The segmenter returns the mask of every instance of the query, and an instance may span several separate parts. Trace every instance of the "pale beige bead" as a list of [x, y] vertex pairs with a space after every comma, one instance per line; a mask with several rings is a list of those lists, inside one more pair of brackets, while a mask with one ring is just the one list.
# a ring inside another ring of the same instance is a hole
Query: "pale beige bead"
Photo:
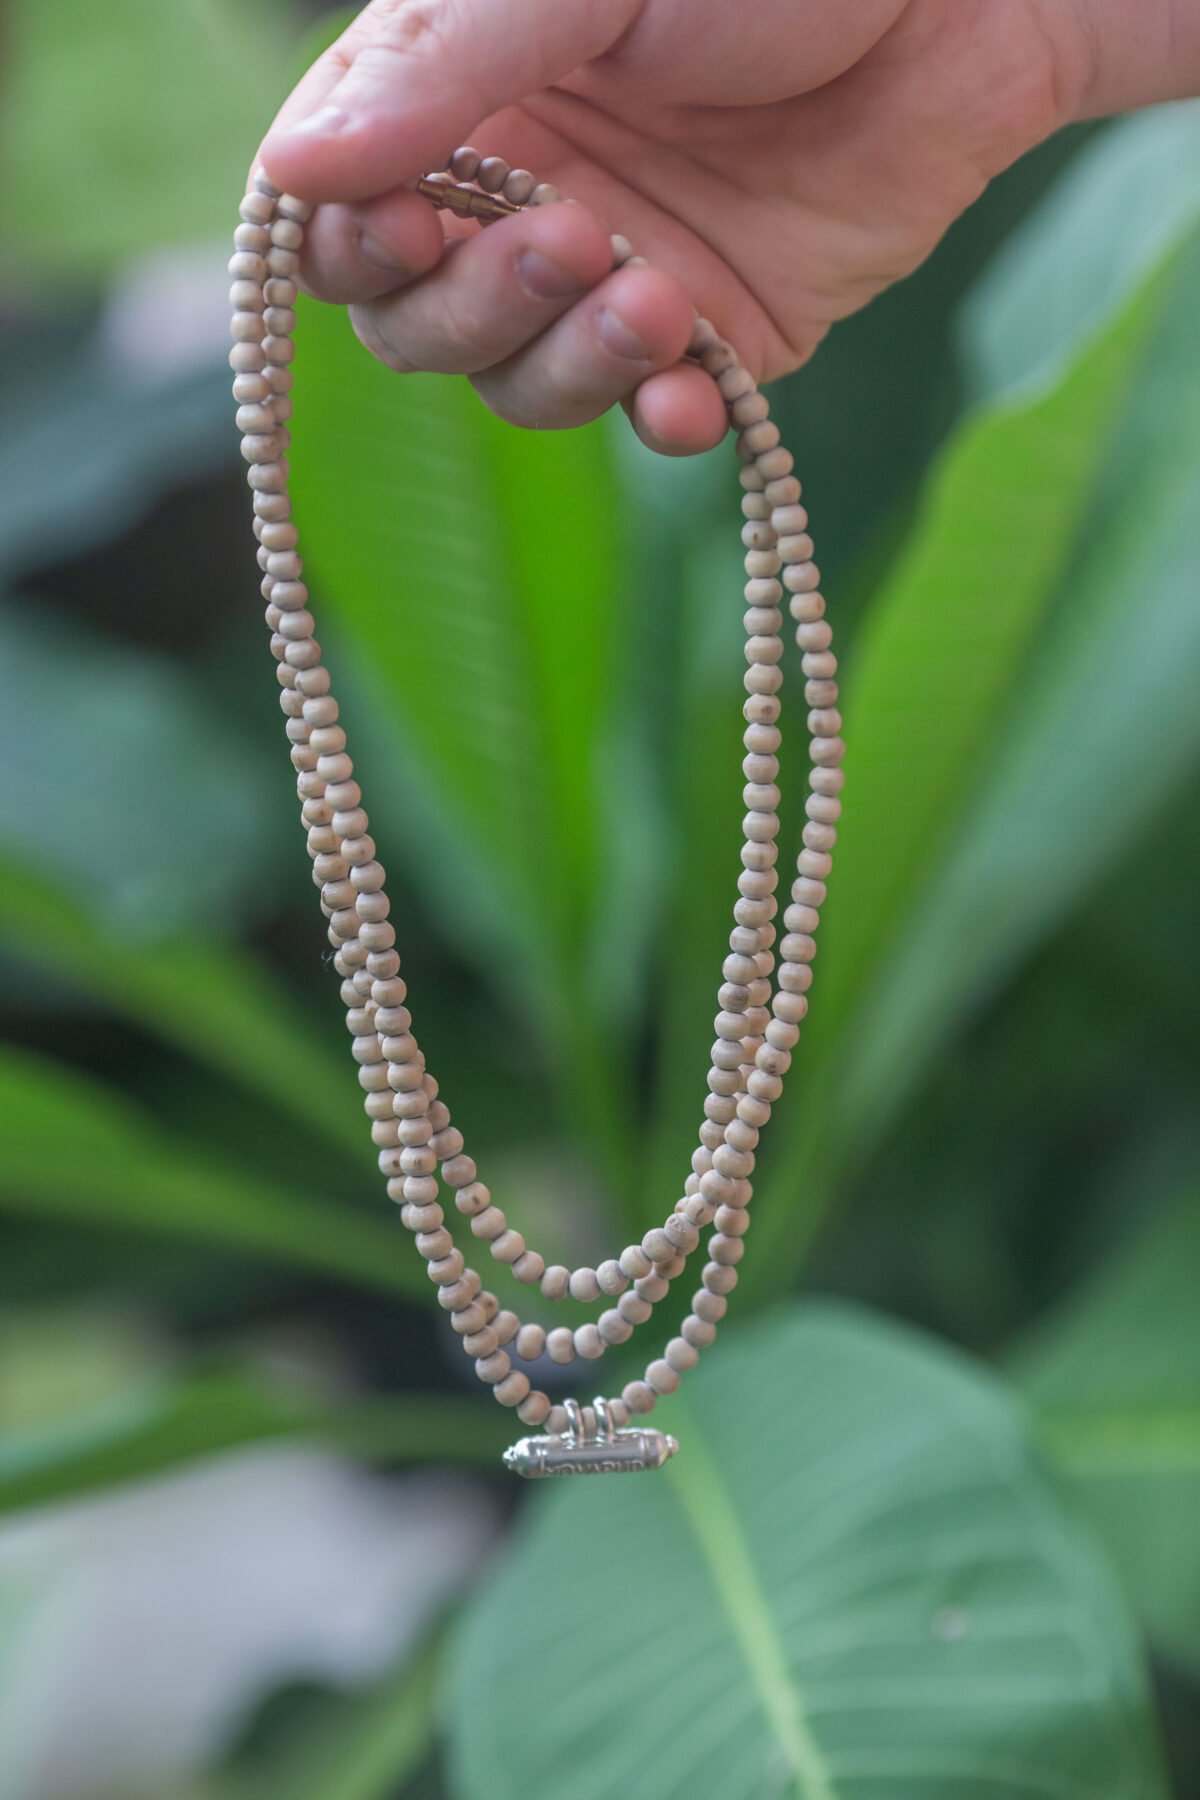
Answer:
[[634, 254], [634, 248], [629, 239], [621, 233], [612, 234], [610, 241], [614, 268], [623, 266]]
[[514, 168], [509, 171], [504, 180], [502, 187], [503, 196], [515, 205], [522, 206], [528, 201], [537, 184], [535, 176], [528, 170], [521, 168]]
[[465, 1273], [465, 1262], [461, 1252], [455, 1249], [443, 1257], [430, 1260], [427, 1265], [427, 1276], [443, 1289], [453, 1289], [457, 1297], [457, 1284]]
[[463, 1336], [463, 1348], [466, 1354], [478, 1360], [492, 1355], [499, 1346], [499, 1341], [493, 1326], [486, 1325], [481, 1329]]
[[519, 1331], [521, 1322], [517, 1315], [509, 1309], [495, 1310], [492, 1320], [501, 1344], [505, 1345], [514, 1339]]
[[261, 254], [270, 247], [270, 232], [264, 224], [251, 222], [243, 222], [235, 229], [233, 241], [237, 249], [251, 251]]
[[557, 1301], [565, 1298], [568, 1293], [571, 1272], [565, 1265], [552, 1265], [547, 1267], [540, 1281], [540, 1290], [547, 1299]]
[[589, 1267], [580, 1267], [570, 1274], [569, 1289], [572, 1299], [589, 1304], [597, 1298], [600, 1290], [595, 1270]]
[[271, 227], [271, 244], [293, 251], [299, 250], [303, 242], [304, 233], [299, 221], [286, 218], [276, 218]]
[[597, 1329], [605, 1344], [615, 1346], [624, 1343], [632, 1336], [634, 1325], [625, 1319], [618, 1308], [611, 1308], [602, 1313], [597, 1322]]
[[594, 1323], [588, 1322], [575, 1329], [573, 1339], [575, 1352], [577, 1356], [586, 1360], [595, 1360], [603, 1355], [605, 1346], [604, 1341]]
[[621, 1397], [631, 1414], [644, 1414], [653, 1410], [657, 1397], [654, 1391], [646, 1381], [632, 1381], [623, 1388]]
[[523, 1361], [534, 1361], [543, 1354], [546, 1344], [546, 1332], [540, 1324], [530, 1322], [521, 1326], [515, 1341], [517, 1354]]
[[[450, 1323], [453, 1330], [465, 1338], [482, 1330], [489, 1324], [489, 1314], [479, 1298], [474, 1298], [463, 1307], [452, 1309]], [[489, 1350], [479, 1354], [491, 1354]]]
[[745, 1246], [742, 1236], [729, 1236], [718, 1232], [709, 1237], [708, 1252], [713, 1262], [727, 1267], [735, 1265], [743, 1258]]
[[597, 1266], [596, 1272], [597, 1284], [600, 1292], [610, 1296], [620, 1295], [628, 1285], [630, 1278], [624, 1273], [619, 1262], [615, 1259], [608, 1259]]
[[685, 1317], [680, 1329], [684, 1341], [698, 1350], [705, 1348], [713, 1343], [717, 1335], [716, 1325], [700, 1318], [693, 1313]]
[[692, 1312], [705, 1323], [718, 1324], [726, 1315], [728, 1304], [724, 1294], [710, 1290], [706, 1287], [695, 1294], [692, 1301]]
[[646, 1371], [646, 1382], [658, 1395], [669, 1395], [679, 1387], [680, 1375], [664, 1357], [650, 1363]]
[[699, 1230], [686, 1215], [676, 1214], [667, 1220], [663, 1228], [665, 1234], [676, 1250], [686, 1255], [694, 1250], [699, 1240]]
[[766, 397], [759, 392], [749, 391], [735, 401], [730, 408], [731, 418], [735, 426], [748, 426], [764, 420], [768, 417], [769, 407]]
[[[655, 1304], [664, 1299], [669, 1289], [669, 1279], [656, 1271], [638, 1280], [635, 1284], [635, 1291], [642, 1298]], [[673, 1254], [668, 1263], [673, 1263], [675, 1259]]]
[[540, 1282], [545, 1269], [544, 1259], [538, 1252], [526, 1249], [512, 1264], [512, 1272], [516, 1280], [527, 1286]]
[[698, 1193], [687, 1199], [684, 1209], [686, 1217], [700, 1230], [704, 1229], [712, 1219], [715, 1209], [713, 1204]]
[[550, 1410], [550, 1402], [546, 1394], [538, 1390], [531, 1390], [517, 1407], [518, 1417], [527, 1425], [535, 1426], [543, 1423], [548, 1417]]
[[704, 1268], [701, 1278], [704, 1286], [708, 1291], [725, 1297], [737, 1284], [737, 1273], [736, 1268], [711, 1260]]
[[546, 1352], [554, 1363], [565, 1364], [574, 1360], [575, 1354], [574, 1334], [569, 1327], [556, 1327], [547, 1333], [545, 1346]]
[[475, 1219], [481, 1213], [485, 1213], [491, 1205], [491, 1191], [480, 1181], [470, 1181], [465, 1188], [460, 1188], [453, 1198], [453, 1203], [461, 1211], [463, 1219]]
[[560, 1404], [551, 1406], [545, 1422], [545, 1427], [548, 1432], [555, 1435], [562, 1435], [567, 1431], [569, 1422], [565, 1407]]
[[611, 1423], [618, 1429], [626, 1427], [630, 1422], [630, 1411], [622, 1398], [613, 1398], [608, 1401], [608, 1412]]
[[498, 1240], [507, 1229], [507, 1222], [503, 1211], [498, 1207], [491, 1205], [471, 1218], [470, 1228], [473, 1235], [481, 1240], [488, 1241]]
[[257, 191], [251, 191], [244, 196], [239, 208], [240, 217], [246, 223], [264, 226], [270, 222], [274, 214], [274, 202], [272, 197]]
[[475, 1370], [480, 1380], [490, 1385], [494, 1385], [504, 1380], [511, 1370], [511, 1361], [506, 1351], [498, 1350], [484, 1358], [476, 1359]]
[[653, 1309], [652, 1303], [635, 1292], [627, 1292], [621, 1296], [616, 1309], [621, 1317], [632, 1327], [645, 1322], [651, 1317]]
[[514, 1371], [494, 1386], [494, 1397], [501, 1404], [508, 1407], [516, 1407], [526, 1398], [530, 1391], [530, 1379], [523, 1371]]
[[485, 192], [494, 193], [500, 192], [510, 171], [508, 163], [498, 156], [489, 156], [481, 159], [474, 178], [477, 183]]
[[682, 1373], [696, 1366], [698, 1359], [698, 1348], [681, 1335], [669, 1340], [664, 1353], [665, 1359], [674, 1371]]
[[480, 153], [471, 146], [460, 146], [453, 154], [448, 165], [449, 171], [458, 181], [467, 182], [473, 181], [482, 161]]
[[555, 185], [550, 183], [539, 183], [533, 190], [529, 197], [528, 204], [535, 206], [555, 203], [561, 200], [561, 193]]
[[641, 1248], [654, 1266], [670, 1261], [676, 1249], [662, 1228], [654, 1228], [643, 1237]]

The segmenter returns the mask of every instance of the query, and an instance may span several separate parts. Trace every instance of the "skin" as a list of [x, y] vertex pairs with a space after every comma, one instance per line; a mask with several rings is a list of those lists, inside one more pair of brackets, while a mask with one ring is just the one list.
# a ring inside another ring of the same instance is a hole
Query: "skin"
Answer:
[[[1200, 73], [1200, 2], [1191, 0], [925, 0], [401, 0], [373, 0], [291, 94], [255, 159], [281, 188], [320, 203], [308, 230], [302, 281], [318, 298], [350, 304], [358, 336], [392, 369], [466, 373], [492, 411], [515, 424], [543, 429], [577, 426], [622, 403], [645, 443], [667, 455], [700, 452], [721, 439], [727, 423], [715, 385], [696, 367], [679, 365], [696, 307], [733, 341], [760, 381], [802, 365], [834, 323], [916, 268], [995, 174], [1070, 119], [1196, 90]], [[464, 141], [532, 170], [574, 198], [481, 229], [438, 212], [406, 186]], [[608, 233], [622, 230], [653, 266], [612, 272]]]

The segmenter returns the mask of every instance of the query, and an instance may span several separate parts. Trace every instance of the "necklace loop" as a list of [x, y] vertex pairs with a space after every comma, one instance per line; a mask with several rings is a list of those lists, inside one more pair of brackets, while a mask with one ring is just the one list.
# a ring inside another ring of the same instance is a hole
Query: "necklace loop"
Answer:
[[[315, 629], [288, 489], [294, 311], [304, 229], [314, 207], [275, 188], [260, 171], [243, 201], [230, 264], [234, 390], [253, 503], [263, 594], [302, 814], [381, 1170], [477, 1375], [525, 1424], [547, 1426], [547, 1436], [519, 1440], [504, 1459], [522, 1475], [660, 1467], [677, 1448], [673, 1437], [629, 1423], [671, 1392], [717, 1336], [744, 1252], [758, 1142], [778, 1100], [807, 1007], [818, 928], [841, 807], [843, 745], [832, 640], [798, 479], [756, 382], [711, 323], [697, 315], [686, 354], [716, 381], [735, 433], [742, 491], [745, 624], [743, 846], [697, 1151], [681, 1194], [663, 1224], [594, 1269], [550, 1265], [513, 1229], [479, 1177], [413, 1033], [385, 882]], [[707, 1262], [681, 1330], [617, 1398], [593, 1402], [594, 1428], [574, 1399], [555, 1405], [515, 1363], [594, 1361], [649, 1321], [707, 1232]], [[780, 936], [777, 932], [781, 638], [785, 594], [805, 674], [810, 767], [805, 822]], [[437, 207], [486, 224], [562, 198], [555, 187], [466, 146], [414, 186]], [[546, 1301], [611, 1302], [592, 1323], [548, 1331], [502, 1307], [458, 1248], [442, 1207], [445, 1189], [470, 1230], [521, 1284], [538, 1285]], [[613, 268], [643, 263], [619, 233], [612, 238]]]

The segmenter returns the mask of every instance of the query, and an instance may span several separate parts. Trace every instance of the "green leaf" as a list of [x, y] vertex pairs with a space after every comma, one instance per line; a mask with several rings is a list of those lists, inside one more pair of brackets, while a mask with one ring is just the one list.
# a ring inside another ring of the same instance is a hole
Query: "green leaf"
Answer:
[[[1137, 1650], [1107, 1575], [1075, 1521], [1058, 1506], [1031, 1455], [1016, 1410], [995, 1383], [960, 1360], [898, 1329], [843, 1310], [813, 1308], [767, 1321], [733, 1341], [661, 1413], [682, 1447], [663, 1473], [621, 1482], [569, 1483], [533, 1501], [531, 1525], [470, 1612], [457, 1657], [450, 1708], [460, 1800], [502, 1800], [553, 1791], [557, 1800], [592, 1800], [622, 1792], [755, 1800], [782, 1793], [813, 1800], [1159, 1800], [1165, 1793]], [[495, 1680], [497, 1644], [514, 1679]]]
[[389, 375], [357, 344], [344, 311], [311, 303], [301, 308], [296, 383], [295, 492], [321, 619], [330, 619], [338, 640], [332, 660], [340, 692], [345, 658], [356, 671], [345, 713], [360, 751], [369, 806], [424, 852], [406, 870], [485, 975], [541, 1027], [568, 1102], [609, 1158], [627, 1141], [589, 973], [606, 815], [599, 798], [621, 695], [615, 647], [624, 641], [625, 614], [617, 563], [616, 489], [603, 432], [596, 428], [549, 437], [513, 430], [487, 413], [465, 382]]
[[154, 240], [183, 242], [230, 231], [255, 147], [284, 93], [288, 9], [282, 0], [260, 0], [248, 7], [231, 0], [181, 0], [165, 7], [156, 0], [108, 0], [101, 9], [84, 0], [20, 0], [6, 10], [6, 95], [0, 156], [22, 179], [4, 184], [0, 221], [6, 244], [23, 266], [58, 272], [78, 282], [107, 271]]
[[243, 1253], [316, 1269], [328, 1275], [391, 1293], [429, 1294], [419, 1263], [397, 1221], [372, 1217], [274, 1184], [160, 1129], [110, 1089], [59, 1063], [0, 1045], [0, 1208], [76, 1220], [93, 1225], [170, 1233], [213, 1243]]
[[424, 376], [397, 380], [359, 346], [343, 310], [308, 304], [298, 327], [294, 460], [297, 508], [304, 516], [310, 562], [325, 611], [369, 658], [376, 697], [390, 711], [489, 885], [483, 893], [447, 895], [455, 910], [471, 907], [492, 933], [522, 913], [553, 932], [552, 948], [578, 948], [596, 872], [596, 738], [614, 694], [614, 648], [620, 613], [616, 592], [614, 485], [601, 431], [543, 436], [515, 431], [489, 415], [466, 383]]
[[966, 419], [945, 447], [908, 552], [860, 631], [846, 704], [847, 798], [827, 927], [803, 1055], [812, 1083], [776, 1150], [751, 1281], [787, 1278], [847, 1165], [866, 1151], [972, 1007], [1047, 933], [1146, 822], [1147, 786], [1129, 742], [1150, 713], [1149, 754], [1156, 773], [1149, 805], [1164, 805], [1200, 751], [1192, 692], [1200, 665], [1200, 620], [1188, 597], [1198, 529], [1187, 498], [1196, 481], [1195, 385], [1199, 366], [1184, 339], [1197, 294], [1196, 255], [1190, 246], [1154, 266], [1103, 331], [1088, 338], [1049, 384], [995, 398]]
[[[285, 1116], [374, 1167], [368, 1130], [362, 1117], [354, 1068], [332, 1007], [324, 1039], [315, 1021], [270, 974], [266, 964], [238, 947], [193, 937], [157, 942], [98, 923], [68, 895], [14, 863], [0, 858], [0, 941], [64, 986], [107, 1004], [115, 1012], [270, 1101]], [[28, 930], [31, 917], [37, 920], [37, 932]]]
[[83, 897], [92, 915], [149, 942], [222, 917], [240, 923], [270, 895], [269, 872], [282, 843], [282, 817], [268, 759], [246, 740], [213, 699], [163, 657], [114, 645], [31, 607], [0, 606], [0, 702], [6, 751], [16, 773], [0, 793], [0, 842], [10, 858], [40, 870]]
[[1132, 1601], [1156, 1645], [1200, 1674], [1200, 1310], [1196, 1298], [1196, 1272], [1200, 1267], [1200, 1190], [1193, 1187], [1163, 1211], [1132, 1246], [1119, 1252], [1016, 1352], [1011, 1369], [1035, 1408], [1044, 1440], [1076, 1497], [1116, 1556]]

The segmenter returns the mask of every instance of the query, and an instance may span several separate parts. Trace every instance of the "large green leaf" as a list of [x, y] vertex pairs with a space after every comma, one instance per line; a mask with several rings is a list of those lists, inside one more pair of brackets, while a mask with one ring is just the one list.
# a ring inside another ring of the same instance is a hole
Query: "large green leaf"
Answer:
[[337, 635], [332, 659], [340, 690], [349, 651], [357, 674], [345, 712], [364, 767], [368, 800], [381, 823], [420, 847], [405, 869], [486, 976], [538, 1022], [554, 1051], [554, 1072], [571, 1106], [612, 1162], [626, 1142], [612, 1072], [604, 1061], [606, 997], [590, 978], [605, 811], [599, 797], [621, 699], [615, 657], [627, 614], [618, 577], [616, 489], [602, 430], [548, 436], [514, 431], [487, 413], [465, 382], [389, 375], [361, 349], [342, 310], [308, 304], [298, 325], [294, 486], [321, 617]]
[[[1137, 1651], [1107, 1575], [1077, 1524], [1058, 1507], [1030, 1453], [1015, 1409], [990, 1379], [906, 1333], [850, 1312], [817, 1307], [766, 1322], [731, 1343], [662, 1412], [682, 1446], [663, 1474], [620, 1482], [574, 1483], [535, 1500], [531, 1525], [469, 1614], [457, 1661], [451, 1705], [458, 1795], [467, 1800], [554, 1793], [556, 1800], [597, 1800], [621, 1792], [722, 1800], [789, 1794], [808, 1800], [1151, 1800], [1165, 1794]], [[498, 1645], [512, 1679], [496, 1679]]]
[[1156, 263], [1108, 321], [1036, 387], [1003, 393], [969, 415], [946, 446], [907, 554], [861, 630], [847, 700], [848, 786], [828, 923], [803, 1056], [812, 1084], [779, 1143], [751, 1280], [783, 1278], [794, 1267], [844, 1165], [862, 1154], [980, 996], [1045, 934], [1144, 823], [1148, 794], [1128, 733], [1149, 714], [1156, 783], [1150, 805], [1163, 804], [1200, 749], [1192, 692], [1200, 659], [1200, 631], [1188, 584], [1196, 546], [1195, 514], [1188, 502], [1198, 444], [1192, 389], [1198, 366], [1185, 334], [1197, 287], [1197, 258], [1189, 246]]
[[340, 1032], [332, 1007], [326, 1037], [262, 962], [236, 946], [190, 937], [158, 942], [112, 928], [94, 918], [64, 892], [0, 856], [0, 944], [53, 977], [68, 995], [71, 989], [110, 1006], [115, 1013], [185, 1051], [270, 1101], [282, 1114], [375, 1166], [349, 1052], [338, 1058]]
[[68, 1067], [9, 1047], [0, 1047], [0, 1208], [74, 1220], [92, 1225], [170, 1233], [308, 1268], [386, 1292], [429, 1293], [419, 1263], [396, 1222], [368, 1217], [358, 1211], [277, 1185], [161, 1129], [112, 1090]]
[[[1200, 608], [1195, 597], [1200, 564], [1200, 357], [1195, 353], [1194, 320], [1200, 293], [1200, 235], [1173, 265], [1170, 296], [1120, 432], [1117, 479], [1110, 473], [1097, 489], [1096, 533], [997, 730], [988, 765], [975, 782], [971, 807], [943, 861], [920, 886], [897, 953], [877, 974], [848, 1042], [836, 1103], [843, 1137], [857, 1137], [869, 1115], [887, 1116], [939, 1046], [989, 988], [1060, 921], [1145, 827], [1148, 813], [1167, 813], [1174, 793], [1200, 759]], [[1146, 770], [1153, 769], [1152, 793], [1147, 795]]]
[[1200, 1321], [1195, 1286], [1200, 1263], [1200, 1192], [1193, 1187], [1163, 1212], [1131, 1248], [1121, 1252], [1022, 1345], [1013, 1360], [1013, 1371], [1037, 1411], [1043, 1437], [1075, 1494], [1113, 1550], [1137, 1608], [1156, 1644], [1200, 1673]]

